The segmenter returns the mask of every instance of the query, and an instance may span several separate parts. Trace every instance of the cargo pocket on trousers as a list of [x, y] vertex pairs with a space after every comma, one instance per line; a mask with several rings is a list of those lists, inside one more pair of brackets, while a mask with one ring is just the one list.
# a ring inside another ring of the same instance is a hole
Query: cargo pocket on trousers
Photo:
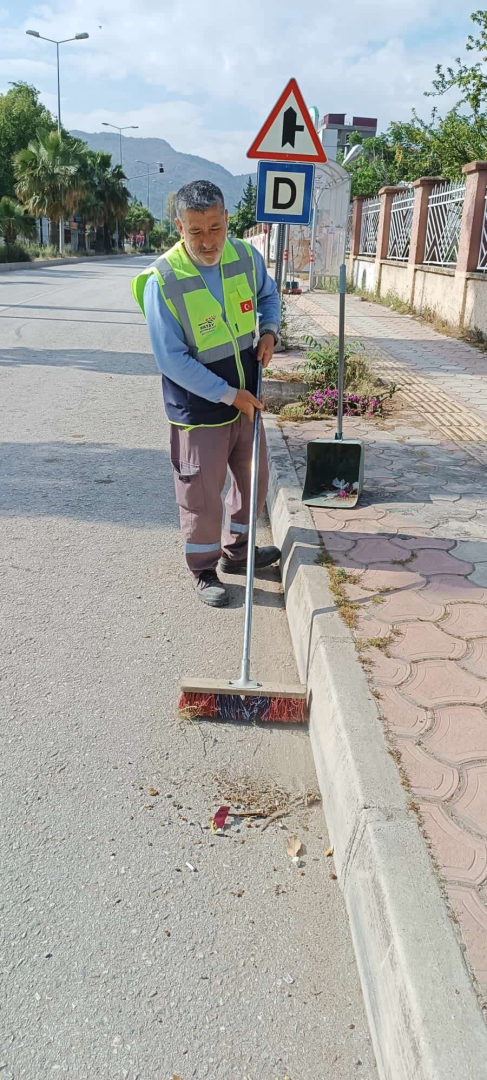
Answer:
[[173, 460], [172, 465], [174, 472], [176, 496], [176, 500], [179, 507], [192, 513], [195, 513], [204, 509], [205, 505], [205, 498], [203, 480], [201, 473], [200, 466], [186, 462]]

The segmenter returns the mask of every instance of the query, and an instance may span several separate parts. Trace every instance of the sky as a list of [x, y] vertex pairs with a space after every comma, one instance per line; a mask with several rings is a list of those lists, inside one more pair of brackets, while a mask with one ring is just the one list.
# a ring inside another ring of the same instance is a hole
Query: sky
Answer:
[[[413, 106], [426, 118], [435, 102], [422, 95], [430, 87], [437, 62], [448, 64], [458, 56], [473, 57], [463, 50], [467, 36], [474, 28], [469, 16], [477, 5], [471, 0], [309, 0], [303, 5], [290, 0], [153, 0], [68, 0], [37, 4], [22, 0], [5, 7], [0, 3], [0, 92], [6, 91], [10, 81], [25, 80], [40, 89], [42, 101], [57, 114], [56, 46], [25, 35], [27, 28], [58, 40], [88, 31], [90, 39], [61, 45], [61, 109], [64, 126], [91, 132], [103, 130], [102, 121], [139, 127], [132, 135], [164, 138], [177, 150], [209, 158], [238, 174], [249, 170], [246, 151], [291, 75], [296, 77], [308, 106], [316, 105], [321, 113], [334, 112], [377, 117], [382, 131], [392, 119], [408, 119]], [[455, 101], [451, 99], [439, 101], [441, 112]]]

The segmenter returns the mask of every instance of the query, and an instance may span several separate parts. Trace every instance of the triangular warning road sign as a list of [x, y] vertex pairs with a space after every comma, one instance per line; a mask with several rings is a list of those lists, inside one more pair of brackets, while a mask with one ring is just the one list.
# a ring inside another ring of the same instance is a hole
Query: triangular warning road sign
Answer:
[[247, 157], [279, 161], [326, 162], [327, 158], [317, 134], [296, 80], [291, 78], [259, 133], [247, 153]]

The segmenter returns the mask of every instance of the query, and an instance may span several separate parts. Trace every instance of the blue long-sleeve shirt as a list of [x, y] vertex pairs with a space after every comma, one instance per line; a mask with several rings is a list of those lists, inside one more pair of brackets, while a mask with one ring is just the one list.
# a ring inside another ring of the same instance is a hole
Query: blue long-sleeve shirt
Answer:
[[[152, 347], [158, 368], [166, 376], [192, 393], [213, 402], [221, 402], [232, 405], [238, 391], [190, 355], [182, 327], [163, 300], [156, 275], [151, 275], [147, 281], [144, 292], [144, 308]], [[257, 294], [257, 307], [261, 334], [267, 329], [277, 333], [280, 325], [280, 302], [274, 281], [268, 274], [263, 257], [254, 248]], [[225, 320], [223, 289], [220, 267], [218, 263], [214, 266], [197, 266], [209, 290], [222, 307]]]

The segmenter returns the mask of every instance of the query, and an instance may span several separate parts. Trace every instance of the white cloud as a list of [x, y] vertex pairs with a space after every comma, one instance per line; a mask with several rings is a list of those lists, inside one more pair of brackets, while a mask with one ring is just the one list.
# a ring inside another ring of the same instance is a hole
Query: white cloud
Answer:
[[[277, 0], [246, 0], [245, 6], [235, 0], [137, 0], [70, 0], [56, 0], [51, 4], [31, 8], [26, 23], [3, 42], [8, 56], [18, 55], [20, 37], [28, 27], [52, 37], [68, 37], [83, 30], [90, 33], [89, 40], [62, 47], [64, 115], [66, 122], [85, 128], [98, 126], [100, 87], [104, 80], [110, 114], [121, 123], [139, 123], [140, 134], [164, 136], [178, 149], [217, 159], [237, 172], [246, 169], [245, 150], [290, 75], [296, 76], [309, 104], [317, 104], [321, 112], [342, 111], [377, 116], [383, 128], [393, 118], [406, 118], [414, 105], [426, 116], [432, 103], [425, 100], [422, 92], [430, 86], [436, 63], [451, 60], [460, 51], [470, 27], [468, 14], [458, 15], [458, 0], [385, 0], [333, 0], [309, 0], [306, 8]], [[44, 70], [19, 66], [16, 78], [35, 78], [44, 93], [54, 93], [53, 72], [49, 75], [52, 46], [29, 39]], [[450, 40], [455, 19], [458, 25], [458, 40]], [[133, 87], [133, 103], [127, 108], [128, 89]], [[153, 104], [159, 87], [163, 104]], [[120, 105], [116, 103], [120, 83]], [[177, 99], [168, 105], [167, 96]], [[416, 43], [408, 47], [409, 36]]]

